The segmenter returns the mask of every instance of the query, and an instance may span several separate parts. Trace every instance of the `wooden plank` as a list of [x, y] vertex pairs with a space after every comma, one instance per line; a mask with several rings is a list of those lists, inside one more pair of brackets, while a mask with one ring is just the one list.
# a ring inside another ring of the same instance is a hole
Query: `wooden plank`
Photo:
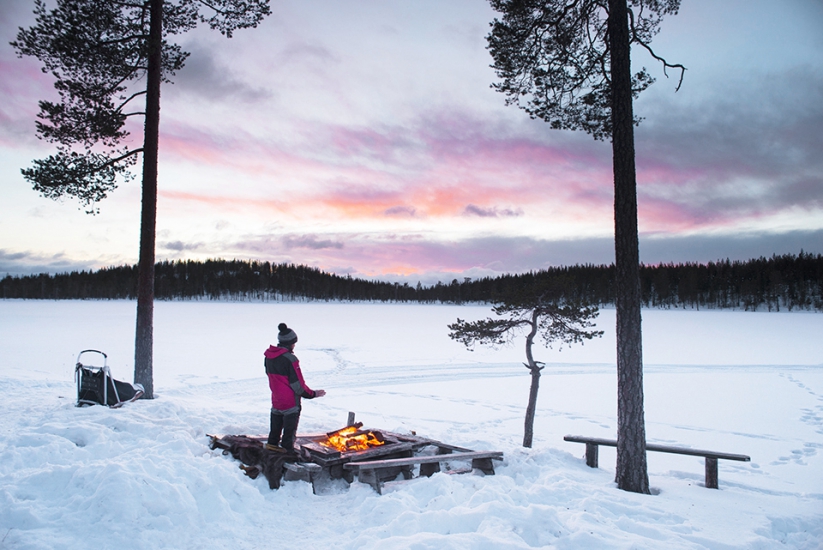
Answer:
[[[228, 435], [244, 435], [250, 439], [256, 440], [262, 443], [266, 443], [269, 434], [258, 434], [254, 435], [240, 434], [205, 434], [210, 438], [219, 440]], [[322, 440], [325, 436], [325, 434], [297, 434], [295, 441], [298, 442], [301, 440], [308, 441]]]
[[413, 445], [409, 443], [394, 443], [370, 448], [368, 451], [360, 451], [361, 455], [355, 454], [349, 455], [342, 457], [345, 458], [350, 459], [350, 463], [360, 462], [381, 456], [398, 453], [408, 452], [410, 453], [413, 449]]
[[284, 468], [297, 472], [298, 471], [302, 471], [319, 472], [323, 469], [320, 465], [312, 463], [284, 463]]
[[302, 446], [309, 451], [312, 460], [324, 466], [328, 467], [339, 464], [373, 459], [382, 456], [394, 454], [398, 454], [401, 456], [410, 456], [414, 447], [411, 443], [389, 443], [361, 451], [353, 451], [346, 453], [341, 453], [315, 443], [310, 443]]
[[299, 446], [310, 454], [313, 460], [317, 460], [324, 464], [331, 463], [337, 460], [340, 460], [341, 454], [339, 451], [326, 447], [315, 441], [311, 441], [307, 442], [300, 442]]
[[438, 447], [439, 451], [444, 453], [449, 452], [472, 452], [471, 449], [464, 448], [448, 444], [438, 441], [434, 440], [430, 440], [430, 444]]
[[296, 434], [296, 441], [300, 440], [311, 441], [319, 441], [325, 439], [325, 433], [312, 433], [308, 434]]
[[563, 437], [565, 441], [581, 443], [592, 443], [590, 444], [609, 446], [616, 447], [618, 441], [614, 440], [590, 437], [582, 436], [567, 435]]
[[401, 441], [414, 443], [417, 448], [421, 448], [430, 445], [434, 446], [445, 451], [470, 452], [473, 450], [444, 443], [437, 440], [430, 439], [415, 435], [407, 435], [388, 432], [382, 432], [386, 435], [389, 435]]
[[742, 461], [747, 462], [751, 460], [750, 456], [744, 455], [702, 450], [682, 447], [668, 446], [653, 444], [647, 444], [646, 449], [651, 451], [696, 456], [701, 456], [707, 458]]
[[395, 466], [420, 464], [435, 463], [463, 460], [488, 459], [503, 460], [503, 453], [498, 451], [471, 451], [473, 452], [443, 454], [439, 455], [433, 455], [371, 461], [350, 462], [343, 465], [344, 469], [351, 470], [368, 470], [377, 469]]
[[310, 463], [284, 463], [284, 479], [287, 481], [296, 481], [298, 480], [312, 483], [314, 491], [314, 484], [316, 477], [321, 473], [322, 469], [319, 465]]
[[[681, 447], [646, 443], [646, 451], [662, 452], [709, 458], [740, 461], [748, 462], [752, 459], [746, 455], [719, 452]], [[579, 436], [568, 435], [564, 437], [565, 441], [582, 443], [596, 445], [601, 445], [615, 447], [618, 445], [616, 440]]]

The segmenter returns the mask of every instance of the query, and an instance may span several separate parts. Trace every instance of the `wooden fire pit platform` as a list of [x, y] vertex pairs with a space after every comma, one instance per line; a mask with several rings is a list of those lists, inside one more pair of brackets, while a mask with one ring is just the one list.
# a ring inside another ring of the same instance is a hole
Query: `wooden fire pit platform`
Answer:
[[[503, 460], [503, 453], [499, 451], [476, 451], [419, 436], [380, 431], [386, 443], [363, 450], [340, 452], [320, 444], [328, 434], [299, 434], [295, 440], [296, 458], [283, 464], [283, 479], [288, 481], [301, 480], [311, 483], [315, 494], [323, 494], [327, 487], [343, 480], [346, 484], [350, 484], [356, 479], [373, 487], [378, 493], [382, 492], [383, 482], [396, 480], [400, 475], [404, 479], [430, 475], [442, 471], [453, 474], [470, 472], [477, 470], [487, 475], [494, 475], [493, 460]], [[212, 448], [227, 448], [220, 436], [212, 436]], [[266, 435], [242, 436], [257, 441], [261, 446], [267, 439]]]
[[[310, 481], [316, 494], [326, 480], [344, 480], [350, 484], [356, 479], [371, 486], [380, 494], [384, 482], [393, 480], [402, 475], [403, 479], [413, 479], [417, 467], [417, 476], [430, 476], [441, 470], [441, 463], [448, 473], [464, 473], [478, 470], [487, 475], [494, 475], [493, 460], [502, 460], [504, 453], [497, 451], [475, 451], [419, 436], [380, 431], [386, 444], [360, 451], [340, 452], [329, 449], [317, 442], [324, 439], [325, 434], [314, 436], [298, 436], [295, 446], [300, 449], [298, 462], [285, 465], [285, 479]], [[469, 466], [459, 469], [451, 467], [454, 462], [465, 463]]]
[[[487, 475], [494, 475], [493, 460], [503, 460], [503, 453], [499, 451], [476, 451], [412, 434], [401, 434], [379, 430], [361, 430], [363, 424], [355, 421], [355, 413], [349, 412], [346, 427], [334, 432], [315, 434], [298, 434], [295, 443], [296, 454], [276, 463], [282, 464], [284, 480], [303, 480], [311, 483], [315, 494], [324, 493], [324, 486], [341, 479], [350, 485], [356, 477], [358, 481], [369, 484], [380, 494], [384, 482], [395, 480], [402, 475], [403, 479], [413, 479], [417, 467], [417, 476], [429, 476], [441, 471], [441, 464], [447, 473], [465, 473], [477, 470]], [[350, 437], [360, 434], [367, 435], [368, 449], [339, 451], [321, 443], [328, 442], [331, 436], [343, 435]], [[253, 478], [261, 471], [267, 476], [272, 487], [279, 486], [280, 475], [270, 467], [256, 465], [243, 469]], [[266, 435], [254, 436], [224, 436], [254, 440], [252, 443], [260, 452], [278, 454], [261, 449], [267, 439]], [[210, 436], [212, 440], [211, 448], [231, 449], [231, 443], [222, 440], [222, 436]], [[455, 468], [451, 465], [455, 462], [469, 467]], [[353, 429], [354, 433], [341, 434]]]

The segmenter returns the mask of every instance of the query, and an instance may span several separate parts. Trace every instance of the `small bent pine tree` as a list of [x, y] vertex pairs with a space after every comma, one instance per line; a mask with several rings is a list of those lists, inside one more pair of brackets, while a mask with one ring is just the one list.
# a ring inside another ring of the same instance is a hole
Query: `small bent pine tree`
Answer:
[[569, 302], [557, 297], [550, 297], [548, 292], [522, 292], [495, 302], [492, 310], [498, 317], [469, 322], [458, 318], [456, 323], [448, 325], [450, 332], [449, 337], [462, 343], [471, 351], [477, 344], [488, 345], [493, 347], [512, 343], [515, 337], [525, 332], [525, 350], [527, 361], [524, 365], [530, 372], [531, 380], [529, 396], [524, 425], [523, 447], [531, 447], [533, 442], [534, 423], [541, 371], [545, 368], [545, 364], [534, 359], [532, 348], [535, 338], [539, 335], [549, 349], [556, 344], [569, 346], [602, 336], [602, 331], [592, 330], [595, 325], [593, 321], [599, 314], [597, 307], [574, 302]]

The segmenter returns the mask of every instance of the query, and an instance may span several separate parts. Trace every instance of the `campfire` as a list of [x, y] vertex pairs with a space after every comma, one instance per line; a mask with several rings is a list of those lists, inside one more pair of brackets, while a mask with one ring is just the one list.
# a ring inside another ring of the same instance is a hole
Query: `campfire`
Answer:
[[380, 431], [376, 431], [362, 430], [363, 423], [359, 422], [342, 429], [327, 433], [325, 440], [317, 441], [323, 446], [341, 452], [361, 451], [380, 446], [385, 444], [385, 439]]
[[[492, 460], [502, 460], [502, 452], [475, 451], [415, 435], [363, 429], [363, 423], [354, 421], [354, 413], [349, 413], [347, 427], [326, 433], [298, 435], [295, 442], [296, 455], [281, 455], [263, 450], [267, 435], [254, 436], [212, 435], [211, 449], [221, 448], [243, 462], [242, 468], [254, 479], [262, 471], [273, 488], [279, 487], [281, 474], [287, 481], [302, 480], [311, 482], [316, 495], [318, 484], [324, 492], [324, 484], [331, 480], [343, 480], [350, 484], [356, 479], [369, 484], [380, 493], [382, 483], [396, 480], [401, 474], [404, 479], [415, 478], [415, 468], [419, 467], [419, 476], [430, 476], [439, 471], [442, 461], [446, 470], [452, 473], [462, 473], [477, 469], [488, 475], [494, 475]], [[471, 461], [472, 469], [451, 469], [448, 463], [453, 460]], [[276, 460], [267, 460], [274, 455]]]

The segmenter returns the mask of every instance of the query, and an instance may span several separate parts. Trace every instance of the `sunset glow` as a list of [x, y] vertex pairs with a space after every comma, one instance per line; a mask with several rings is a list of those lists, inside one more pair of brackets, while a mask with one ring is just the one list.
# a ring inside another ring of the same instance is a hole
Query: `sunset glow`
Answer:
[[[370, 4], [324, 1], [316, 6], [287, 0], [272, 3], [273, 15], [258, 29], [239, 32], [230, 40], [202, 28], [181, 42], [192, 57], [162, 94], [157, 259], [239, 258], [306, 264], [335, 272], [416, 281], [513, 272], [574, 263], [612, 262], [613, 204], [610, 145], [580, 133], [555, 131], [512, 106], [488, 86], [495, 81], [484, 39], [495, 13], [483, 2], [387, 2], [378, 11]], [[679, 93], [652, 58], [638, 50], [632, 61], [647, 66], [658, 81], [636, 101], [637, 114], [645, 119], [636, 130], [639, 216], [642, 261], [704, 261], [778, 253], [823, 252], [823, 69], [822, 7], [818, 2], [792, 2], [776, 15], [766, 0], [717, 4], [707, 0], [684, 1], [680, 14], [664, 20], [655, 49], [689, 68]], [[8, 43], [34, 20], [28, 0], [11, 0], [2, 4], [0, 63], [0, 181], [4, 198], [0, 207], [0, 274], [94, 268], [136, 262], [140, 211], [139, 172], [101, 203], [99, 216], [86, 216], [70, 201], [56, 203], [39, 197], [22, 178], [19, 170], [54, 151], [51, 145], [35, 139], [37, 101], [55, 97], [50, 78], [32, 58], [17, 59]], [[141, 122], [130, 124], [132, 145], [141, 143]], [[769, 23], [768, 36], [757, 30]]]

